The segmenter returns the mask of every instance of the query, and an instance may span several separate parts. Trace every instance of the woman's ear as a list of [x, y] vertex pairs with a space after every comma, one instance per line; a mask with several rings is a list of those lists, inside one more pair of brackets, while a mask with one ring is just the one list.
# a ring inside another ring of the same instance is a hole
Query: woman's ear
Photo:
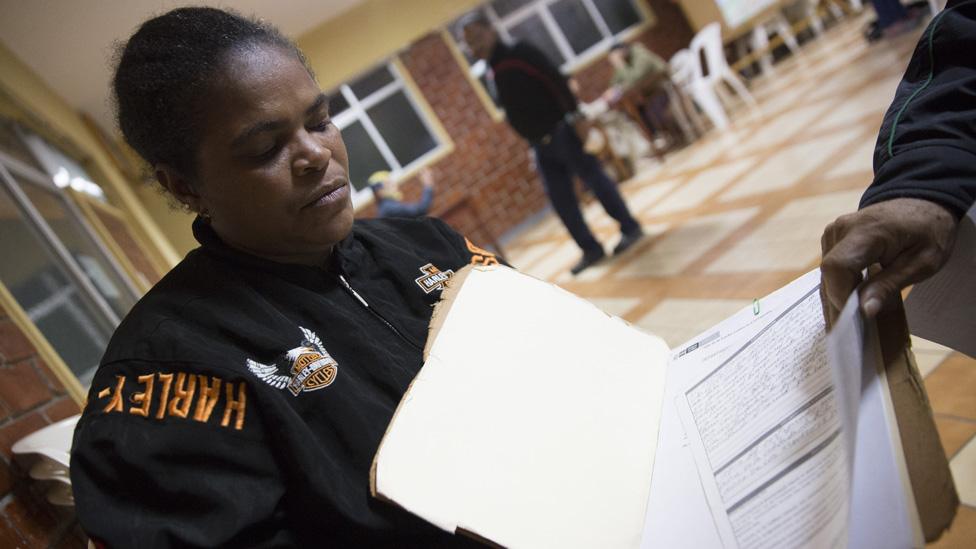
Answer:
[[203, 213], [206, 209], [202, 199], [194, 186], [178, 171], [168, 164], [160, 164], [155, 167], [155, 175], [158, 181], [169, 193], [190, 210], [196, 213]]

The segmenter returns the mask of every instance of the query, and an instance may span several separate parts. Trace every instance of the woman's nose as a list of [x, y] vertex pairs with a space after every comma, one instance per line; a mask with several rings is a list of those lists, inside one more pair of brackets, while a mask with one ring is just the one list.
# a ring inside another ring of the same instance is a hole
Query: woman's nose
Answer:
[[303, 129], [299, 137], [300, 146], [293, 162], [293, 168], [296, 175], [303, 175], [312, 172], [325, 170], [327, 167], [332, 155], [331, 150], [318, 139], [308, 131]]

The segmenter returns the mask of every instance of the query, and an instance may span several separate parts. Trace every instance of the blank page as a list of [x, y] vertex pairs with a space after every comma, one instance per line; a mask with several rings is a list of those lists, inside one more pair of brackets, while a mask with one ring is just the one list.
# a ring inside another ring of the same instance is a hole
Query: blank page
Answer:
[[475, 267], [458, 272], [435, 313], [426, 361], [401, 402], [373, 463], [373, 494], [391, 501], [443, 529], [468, 531], [506, 547], [635, 547], [639, 545], [651, 479], [669, 350], [663, 341], [601, 311], [588, 302], [553, 285], [503, 267]]

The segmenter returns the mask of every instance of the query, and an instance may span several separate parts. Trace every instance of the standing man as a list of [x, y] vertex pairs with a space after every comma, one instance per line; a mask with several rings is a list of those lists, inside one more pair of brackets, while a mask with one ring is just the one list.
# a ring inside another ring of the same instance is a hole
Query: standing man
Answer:
[[605, 252], [584, 221], [573, 187], [573, 175], [577, 175], [594, 193], [607, 213], [619, 223], [622, 236], [614, 251], [615, 255], [624, 252], [643, 236], [643, 230], [628, 209], [614, 182], [608, 177], [595, 157], [586, 153], [573, 125], [577, 107], [577, 101], [564, 76], [541, 51], [525, 42], [509, 45], [502, 42], [489, 22], [481, 16], [475, 15], [462, 23], [464, 38], [473, 55], [488, 62], [493, 72], [499, 100], [504, 109], [510, 125], [532, 145], [546, 191], [557, 214], [583, 252], [582, 258], [571, 270], [575, 275], [605, 258]]

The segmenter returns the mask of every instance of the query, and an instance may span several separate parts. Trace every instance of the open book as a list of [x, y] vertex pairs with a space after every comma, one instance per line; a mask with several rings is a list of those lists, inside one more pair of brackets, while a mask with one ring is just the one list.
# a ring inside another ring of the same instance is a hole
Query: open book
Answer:
[[[434, 313], [424, 366], [406, 393], [376, 455], [371, 480], [373, 494], [398, 505], [445, 530], [468, 534], [507, 547], [911, 547], [923, 544], [917, 492], [903, 446], [876, 333], [861, 321], [850, 303], [830, 342], [825, 335], [818, 292], [819, 272], [810, 273], [676, 349], [552, 285], [503, 267], [472, 268], [457, 273]], [[931, 437], [922, 443], [931, 451]]]

